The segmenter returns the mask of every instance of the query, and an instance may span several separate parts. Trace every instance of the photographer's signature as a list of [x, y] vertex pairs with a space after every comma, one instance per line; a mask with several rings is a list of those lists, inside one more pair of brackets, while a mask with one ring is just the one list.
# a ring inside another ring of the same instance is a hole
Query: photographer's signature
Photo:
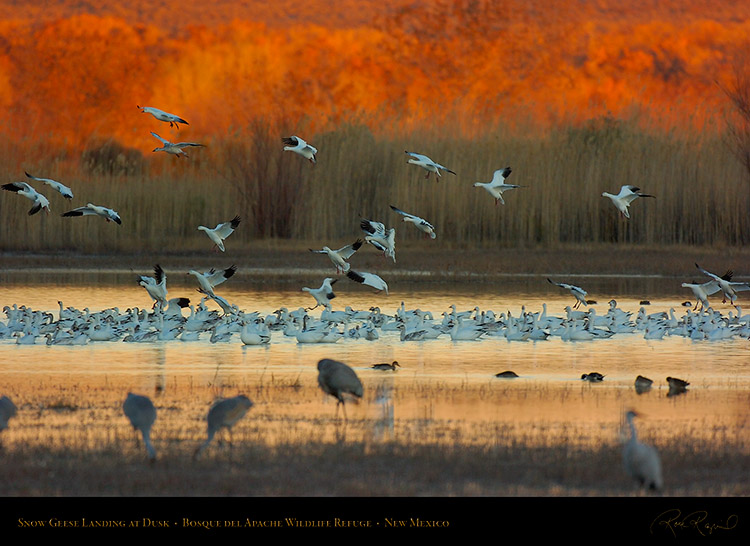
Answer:
[[702, 536], [708, 536], [718, 531], [726, 531], [734, 529], [738, 524], [738, 516], [734, 514], [728, 516], [723, 520], [709, 520], [708, 512], [702, 510], [694, 511], [685, 515], [678, 509], [671, 509], [664, 512], [655, 518], [651, 524], [650, 529], [651, 534], [660, 529], [669, 531], [675, 538], [680, 531], [692, 531], [696, 532]]

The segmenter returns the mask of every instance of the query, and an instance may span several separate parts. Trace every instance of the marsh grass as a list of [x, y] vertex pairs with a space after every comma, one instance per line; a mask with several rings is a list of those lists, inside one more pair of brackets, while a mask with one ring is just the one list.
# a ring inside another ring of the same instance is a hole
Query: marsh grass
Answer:
[[[462, 384], [403, 384], [390, 391], [399, 411], [391, 417], [370, 399], [348, 407], [349, 421], [334, 418], [335, 405], [325, 400], [310, 377], [267, 378], [250, 384], [242, 379], [200, 386], [186, 379], [172, 382], [154, 400], [159, 414], [152, 433], [159, 459], [152, 465], [147, 462], [142, 444], [120, 410], [124, 384], [113, 380], [80, 389], [74, 403], [68, 388], [45, 383], [21, 394], [7, 391], [20, 402], [19, 414], [1, 436], [0, 492], [4, 496], [588, 496], [623, 496], [642, 495], [621, 469], [621, 422], [583, 419], [566, 424], [547, 418], [496, 419], [492, 414], [474, 415], [460, 411], [462, 399], [478, 396], [496, 406], [511, 403], [511, 398], [551, 399], [562, 407], [575, 388], [513, 394], [509, 390]], [[641, 440], [657, 446], [665, 466], [665, 496], [740, 496], [748, 494], [747, 462], [749, 454], [746, 423], [686, 420], [667, 427], [650, 421], [639, 429]], [[239, 392], [247, 392], [256, 404], [231, 432], [222, 431], [198, 461], [191, 454], [205, 436], [205, 413], [218, 392], [227, 397]], [[454, 408], [449, 418], [433, 411], [439, 404]], [[413, 399], [422, 410], [412, 411], [402, 403]]]
[[[603, 118], [584, 125], [545, 131], [497, 128], [473, 138], [449, 127], [419, 128], [407, 133], [385, 128], [377, 133], [355, 120], [304, 137], [319, 149], [317, 166], [282, 149], [280, 137], [268, 122], [256, 122], [238, 132], [211, 140], [188, 160], [144, 152], [139, 160], [134, 150], [116, 148], [113, 143], [92, 143], [80, 158], [68, 152], [56, 155], [40, 144], [0, 149], [5, 181], [24, 180], [24, 170], [71, 184], [76, 196], [70, 204], [46, 188], [40, 188], [51, 200], [53, 214], [27, 217], [28, 201], [4, 191], [0, 199], [0, 216], [14, 220], [0, 224], [0, 243], [4, 250], [70, 250], [90, 252], [186, 252], [206, 249], [205, 239], [196, 229], [199, 224], [213, 226], [238, 214], [244, 221], [226, 245], [236, 252], [251, 249], [262, 241], [309, 241], [342, 245], [359, 236], [359, 214], [396, 226], [399, 244], [421, 244], [422, 233], [404, 224], [388, 207], [392, 204], [426, 218], [436, 226], [438, 237], [431, 248], [503, 247], [510, 248], [556, 247], [562, 244], [627, 243], [639, 245], [744, 245], [750, 238], [750, 189], [742, 167], [715, 128], [689, 132], [649, 128], [638, 121]], [[495, 169], [512, 166], [511, 182], [525, 186], [506, 194], [506, 206], [495, 206], [492, 198], [472, 183], [490, 180]], [[641, 199], [632, 204], [630, 221], [621, 218], [601, 191], [617, 192], [622, 184], [634, 184], [657, 199]], [[122, 227], [94, 218], [59, 218], [60, 212], [89, 202], [111, 206], [123, 216]], [[459, 173], [424, 181], [424, 171], [406, 163], [405, 150], [422, 152]]]

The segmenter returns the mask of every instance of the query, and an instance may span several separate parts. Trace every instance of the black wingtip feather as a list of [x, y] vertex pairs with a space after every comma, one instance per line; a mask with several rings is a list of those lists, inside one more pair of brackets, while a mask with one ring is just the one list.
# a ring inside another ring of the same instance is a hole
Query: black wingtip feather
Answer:
[[359, 283], [363, 283], [365, 279], [363, 279], [365, 278], [356, 272], [357, 271], [350, 270], [350, 271], [346, 273], [348, 278], [355, 281]]

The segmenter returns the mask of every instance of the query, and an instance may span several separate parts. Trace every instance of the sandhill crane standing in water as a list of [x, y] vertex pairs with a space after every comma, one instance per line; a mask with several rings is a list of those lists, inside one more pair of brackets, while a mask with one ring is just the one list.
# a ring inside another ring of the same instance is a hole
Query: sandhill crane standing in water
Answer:
[[8, 427], [8, 422], [12, 417], [16, 416], [17, 411], [16, 407], [9, 397], [3, 395], [0, 399], [0, 432]]
[[135, 430], [140, 430], [149, 458], [153, 462], [156, 458], [156, 452], [150, 438], [151, 429], [156, 419], [156, 409], [151, 401], [148, 397], [131, 393], [129, 392], [123, 405], [123, 410]]
[[340, 405], [344, 406], [343, 410], [345, 421], [346, 419], [345, 401], [344, 396], [346, 394], [359, 398], [363, 397], [363, 387], [360, 380], [352, 368], [343, 363], [329, 359], [323, 359], [318, 362], [317, 367], [319, 372], [318, 377], [318, 383], [323, 392], [332, 396], [337, 399], [336, 416], [338, 416], [338, 409]]
[[640, 485], [652, 490], [656, 490], [661, 489], [663, 485], [661, 463], [658, 453], [654, 447], [642, 443], [637, 440], [637, 435], [633, 420], [638, 414], [633, 411], [627, 411], [626, 416], [627, 422], [630, 428], [631, 434], [630, 440], [625, 445], [623, 452], [623, 460], [627, 473], [632, 477], [638, 481]]
[[207, 416], [207, 439], [195, 452], [194, 457], [197, 458], [205, 449], [210, 443], [216, 433], [222, 428], [227, 428], [231, 431], [231, 427], [246, 414], [253, 404], [246, 395], [239, 395], [232, 398], [224, 399], [215, 403], [210, 409]]

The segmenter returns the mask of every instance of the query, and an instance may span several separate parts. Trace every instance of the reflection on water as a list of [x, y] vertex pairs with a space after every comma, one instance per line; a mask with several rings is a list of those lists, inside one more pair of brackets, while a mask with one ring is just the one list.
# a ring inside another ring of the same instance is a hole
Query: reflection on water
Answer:
[[[365, 383], [365, 400], [348, 410], [351, 419], [371, 419], [373, 440], [419, 442], [427, 438], [466, 442], [500, 433], [499, 429], [526, 442], [554, 443], [556, 437], [570, 441], [570, 427], [576, 428], [576, 440], [583, 444], [618, 441], [623, 411], [633, 407], [646, 416], [640, 424], [658, 434], [677, 435], [691, 427], [695, 434], [721, 427], [745, 434], [750, 395], [749, 341], [740, 337], [718, 341], [696, 341], [678, 336], [646, 341], [642, 332], [618, 334], [608, 339], [572, 343], [555, 336], [543, 341], [512, 342], [495, 335], [476, 341], [453, 342], [447, 334], [435, 340], [402, 342], [397, 331], [383, 331], [377, 341], [345, 338], [334, 344], [302, 344], [280, 332], [273, 332], [270, 346], [244, 346], [236, 333], [228, 343], [210, 343], [206, 333], [197, 341], [158, 341], [146, 343], [92, 342], [82, 346], [45, 346], [42, 337], [36, 345], [16, 345], [13, 339], [0, 341], [4, 357], [0, 363], [0, 392], [12, 392], [22, 405], [26, 389], [41, 391], [44, 384], [77, 389], [116, 384], [117, 398], [108, 402], [114, 408], [124, 392], [167, 393], [174, 389], [209, 388], [213, 396], [232, 396], [245, 389], [257, 403], [252, 413], [267, 416], [271, 424], [281, 418], [298, 420], [298, 435], [308, 415], [333, 416], [336, 404], [317, 390], [317, 360], [330, 357], [350, 364]], [[523, 281], [528, 289], [517, 294], [502, 293], [491, 285], [479, 284], [472, 290], [454, 290], [454, 285], [430, 285], [426, 291], [411, 285], [408, 290], [388, 296], [375, 295], [352, 284], [340, 288], [335, 308], [368, 309], [376, 303], [384, 313], [394, 314], [403, 299], [405, 307], [431, 311], [438, 321], [453, 303], [459, 311], [478, 307], [518, 316], [523, 309], [539, 312], [546, 301], [549, 313], [561, 315], [573, 299], [556, 291], [531, 294], [529, 281]], [[1, 305], [22, 304], [58, 315], [58, 302], [81, 309], [151, 307], [147, 294], [126, 275], [125, 280], [94, 285], [61, 283], [28, 285], [13, 281], [0, 288]], [[293, 289], [260, 290], [228, 285], [220, 294], [243, 310], [271, 314], [281, 306], [294, 309], [312, 304], [308, 295]], [[649, 312], [673, 309], [680, 315], [686, 295], [679, 292], [650, 301]], [[686, 394], [668, 397], [666, 376], [681, 377], [691, 382]], [[620, 308], [637, 314], [641, 297], [629, 295], [618, 298]], [[637, 374], [654, 379], [652, 390], [639, 395], [633, 387]], [[371, 364], [396, 360], [402, 365], [396, 372], [370, 369]], [[170, 284], [170, 296], [195, 293], [191, 284]], [[604, 374], [604, 381], [596, 384], [580, 381], [581, 374], [594, 371]], [[518, 379], [498, 379], [493, 376], [504, 369], [516, 371]], [[210, 400], [206, 399], [190, 416], [193, 426]], [[265, 433], [288, 441], [289, 430], [270, 430]], [[601, 315], [607, 311], [606, 300], [594, 306]], [[442, 436], [441, 430], [448, 422], [452, 431]]]

